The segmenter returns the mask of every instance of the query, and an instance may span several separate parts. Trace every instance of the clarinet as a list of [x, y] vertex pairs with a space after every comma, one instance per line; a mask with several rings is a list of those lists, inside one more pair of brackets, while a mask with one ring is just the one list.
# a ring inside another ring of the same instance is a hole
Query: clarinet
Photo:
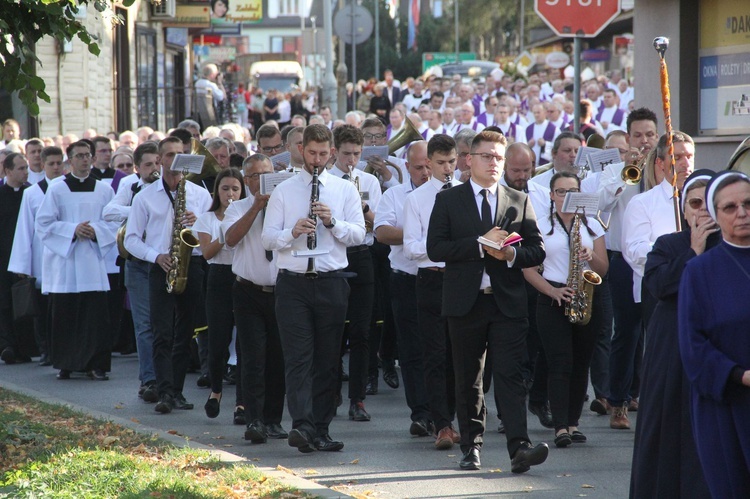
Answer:
[[[313, 170], [310, 206], [308, 217], [317, 225], [317, 216], [313, 211], [313, 204], [319, 201], [319, 191], [318, 168], [316, 165]], [[311, 279], [318, 277], [318, 274], [315, 268], [315, 257], [308, 257], [308, 266], [304, 276]], [[316, 232], [314, 231], [307, 234], [307, 246], [308, 250], [315, 250], [317, 243]]]

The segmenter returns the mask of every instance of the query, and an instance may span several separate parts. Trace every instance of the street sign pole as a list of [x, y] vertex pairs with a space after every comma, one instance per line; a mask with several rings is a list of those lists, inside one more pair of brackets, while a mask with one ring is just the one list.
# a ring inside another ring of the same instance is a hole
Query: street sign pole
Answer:
[[338, 108], [336, 97], [336, 79], [333, 72], [333, 15], [331, 1], [324, 1], [323, 6], [324, 14], [326, 47], [325, 48], [325, 59], [326, 65], [322, 88], [322, 95], [323, 105], [330, 107], [332, 116], [337, 116]]
[[[374, 63], [375, 67], [375, 79], [379, 78], [380, 70], [380, 52], [379, 48], [380, 44], [379, 17], [380, 0], [374, 0], [374, 5], [375, 17], [374, 21], [375, 27], [375, 59]], [[356, 90], [356, 79], [355, 82], [355, 92]], [[355, 102], [355, 108], [356, 106], [356, 100]]]
[[580, 131], [580, 121], [581, 81], [580, 82], [581, 74], [581, 66], [580, 62], [581, 54], [581, 37], [577, 36], [574, 39], [574, 131], [577, 135]]
[[356, 5], [355, 0], [351, 0], [351, 12], [350, 16], [351, 20], [351, 37], [352, 41], [351, 45], [352, 61], [352, 81], [354, 85], [353, 94], [354, 102], [356, 102], [356, 91], [357, 73], [356, 58], [357, 46], [355, 33], [357, 25], [356, 21], [357, 13], [355, 6]]

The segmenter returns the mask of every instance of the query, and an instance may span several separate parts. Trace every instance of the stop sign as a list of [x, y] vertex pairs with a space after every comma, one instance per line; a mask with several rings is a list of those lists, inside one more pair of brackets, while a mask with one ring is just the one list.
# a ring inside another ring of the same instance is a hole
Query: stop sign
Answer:
[[620, 0], [535, 0], [535, 11], [558, 36], [565, 37], [595, 37], [621, 12]]

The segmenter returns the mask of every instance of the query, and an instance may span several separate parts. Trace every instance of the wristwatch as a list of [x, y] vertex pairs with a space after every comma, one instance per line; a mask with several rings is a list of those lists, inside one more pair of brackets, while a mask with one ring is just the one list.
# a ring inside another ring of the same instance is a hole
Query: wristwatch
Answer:
[[370, 210], [370, 208], [368, 204], [365, 204], [365, 205], [363, 209], [363, 214], [365, 214], [369, 212]]
[[336, 221], [334, 217], [331, 217], [330, 222], [330, 224], [324, 224], [324, 227], [328, 229], [332, 229], [335, 227], [336, 223]]

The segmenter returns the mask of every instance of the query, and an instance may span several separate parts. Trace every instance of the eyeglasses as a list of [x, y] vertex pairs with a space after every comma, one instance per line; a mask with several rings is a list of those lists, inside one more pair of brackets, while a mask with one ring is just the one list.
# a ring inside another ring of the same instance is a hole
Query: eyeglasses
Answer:
[[374, 134], [368, 133], [364, 133], [363, 135], [365, 140], [378, 140], [382, 139], [386, 137], [386, 133]]
[[580, 192], [580, 189], [576, 188], [566, 189], [562, 188], [558, 188], [553, 191], [557, 196], [564, 196], [568, 193], [576, 193]]
[[284, 148], [282, 144], [278, 144], [278, 145], [266, 147], [262, 147], [261, 150], [265, 153], [271, 153], [275, 151], [278, 151]]
[[746, 200], [739, 204], [735, 203], [731, 203], [724, 206], [718, 208], [721, 212], [728, 216], [732, 216], [736, 214], [741, 206], [746, 213], [750, 213], [750, 200]]
[[91, 153], [79, 153], [74, 155], [74, 157], [77, 159], [89, 159], [93, 156], [92, 155]]
[[700, 198], [692, 198], [687, 201], [687, 203], [692, 209], [697, 210], [701, 209], [704, 205], [704, 200]]
[[503, 163], [505, 160], [505, 156], [497, 155], [489, 153], [471, 153], [472, 156], [476, 156], [480, 157], [483, 161], [487, 162], [491, 162], [493, 161], [497, 163]]
[[131, 168], [135, 165], [132, 163], [122, 163], [118, 165], [115, 167], [119, 169]]

